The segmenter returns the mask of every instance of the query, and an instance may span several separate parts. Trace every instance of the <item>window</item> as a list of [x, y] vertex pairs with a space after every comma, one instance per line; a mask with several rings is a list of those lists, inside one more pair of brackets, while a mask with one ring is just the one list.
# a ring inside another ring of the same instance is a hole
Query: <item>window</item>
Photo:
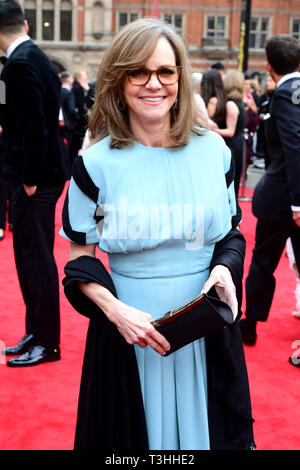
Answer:
[[164, 22], [173, 25], [176, 29], [177, 33], [182, 36], [183, 36], [183, 16], [182, 14], [174, 13], [163, 13], [162, 18]]
[[104, 8], [102, 3], [100, 2], [96, 2], [93, 6], [93, 12], [92, 27], [93, 35], [96, 39], [100, 39], [102, 37], [104, 29]]
[[45, 40], [53, 40], [54, 38], [54, 5], [53, 1], [49, 0], [47, 0], [43, 2], [42, 18], [42, 39]]
[[209, 38], [225, 38], [226, 36], [226, 17], [224, 16], [216, 16], [208, 15], [206, 18], [206, 37]]
[[29, 29], [29, 35], [32, 39], [36, 39], [36, 4], [35, 0], [25, 0], [24, 5], [24, 9], [25, 17], [28, 23]]
[[263, 49], [267, 40], [269, 32], [269, 18], [265, 17], [252, 17], [250, 23], [250, 48], [258, 48]]
[[119, 28], [120, 28], [125, 25], [136, 20], [139, 16], [137, 12], [119, 12]]
[[293, 37], [295, 37], [298, 41], [300, 38], [300, 19], [292, 19], [292, 29], [291, 33]]
[[72, 39], [72, 5], [70, 0], [64, 0], [61, 2], [60, 11], [60, 40], [63, 41], [71, 41]]

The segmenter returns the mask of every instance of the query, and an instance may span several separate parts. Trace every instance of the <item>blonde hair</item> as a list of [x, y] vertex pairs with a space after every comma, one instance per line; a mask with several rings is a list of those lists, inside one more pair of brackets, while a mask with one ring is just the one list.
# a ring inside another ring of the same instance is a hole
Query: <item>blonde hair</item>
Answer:
[[199, 122], [199, 117], [194, 100], [191, 69], [183, 43], [171, 26], [153, 18], [142, 18], [126, 25], [117, 34], [108, 48], [100, 64], [98, 74], [95, 93], [95, 102], [90, 115], [89, 124], [92, 138], [97, 141], [109, 135], [111, 135], [110, 148], [123, 148], [131, 146], [134, 140], [134, 136], [130, 128], [128, 112], [123, 95], [123, 81], [126, 71], [144, 65], [153, 53], [160, 37], [165, 37], [173, 48], [176, 59], [176, 65], [182, 66], [178, 87], [177, 105], [171, 108], [171, 123], [170, 136], [175, 143], [171, 148], [177, 148], [187, 144], [189, 140], [191, 131], [201, 136], [202, 132], [196, 126], [206, 127], [205, 122]]
[[260, 92], [260, 87], [259, 83], [257, 79], [251, 79], [250, 81], [251, 87], [258, 95]]
[[243, 101], [244, 96], [245, 92], [244, 88], [245, 84], [245, 80], [244, 75], [241, 71], [237, 70], [229, 70], [226, 74], [224, 78], [224, 86], [227, 100], [228, 99], [235, 99], [241, 101]]

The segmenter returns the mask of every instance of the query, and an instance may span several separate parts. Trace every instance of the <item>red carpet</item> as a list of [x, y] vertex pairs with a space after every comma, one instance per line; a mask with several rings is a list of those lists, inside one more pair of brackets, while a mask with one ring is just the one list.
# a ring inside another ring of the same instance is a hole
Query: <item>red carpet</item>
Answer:
[[[61, 337], [62, 361], [29, 368], [11, 369], [5, 366], [5, 358], [0, 356], [1, 409], [0, 418], [0, 450], [72, 450], [73, 444], [79, 386], [88, 320], [73, 311], [65, 299], [61, 285]], [[292, 344], [298, 339], [300, 349], [300, 321], [293, 318], [291, 314], [295, 307], [295, 277], [289, 267], [288, 260], [283, 256], [276, 273], [277, 287], [270, 317], [267, 323], [259, 324], [257, 345], [253, 347], [245, 347], [253, 405], [253, 413], [255, 420], [255, 438], [258, 450], [300, 450], [299, 432], [300, 412], [299, 400], [300, 380], [300, 370], [288, 363], [288, 357], [295, 352]], [[11, 233], [6, 231], [6, 238], [0, 244], [2, 291], [0, 297], [1, 326], [0, 335], [1, 347], [15, 345], [24, 334], [24, 306], [18, 283], [14, 262]], [[251, 202], [241, 202], [243, 217], [241, 228], [247, 240], [247, 249], [245, 271], [247, 275], [254, 240], [255, 218], [251, 215]], [[61, 281], [64, 275], [62, 271], [68, 256], [68, 244], [62, 237], [56, 236], [55, 253]], [[62, 196], [57, 207], [57, 233], [61, 225], [60, 217], [63, 200]]]

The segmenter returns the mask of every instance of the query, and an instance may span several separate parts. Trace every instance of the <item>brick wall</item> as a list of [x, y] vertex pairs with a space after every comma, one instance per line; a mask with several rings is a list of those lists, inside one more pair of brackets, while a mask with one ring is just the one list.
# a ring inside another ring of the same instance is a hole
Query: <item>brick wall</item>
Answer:
[[[169, 13], [182, 15], [183, 27], [183, 38], [188, 49], [191, 61], [195, 70], [203, 71], [211, 66], [212, 62], [221, 61], [229, 68], [236, 68], [238, 64], [238, 56], [240, 36], [241, 0], [159, 0], [158, 11], [160, 16], [164, 13]], [[258, 18], [260, 28], [264, 17], [268, 19], [268, 37], [280, 33], [290, 33], [291, 18], [300, 18], [300, 0], [252, 0], [252, 18]], [[152, 15], [153, 2], [143, 2], [139, 0], [117, 0], [113, 0], [112, 31], [118, 30], [118, 16], [120, 12], [136, 12], [141, 16], [148, 16]], [[217, 40], [208, 37], [206, 28], [207, 26], [208, 16], [225, 16], [225, 38]], [[264, 48], [256, 45], [249, 52], [248, 70], [265, 70], [265, 59]], [[256, 40], [260, 42], [260, 34]]]

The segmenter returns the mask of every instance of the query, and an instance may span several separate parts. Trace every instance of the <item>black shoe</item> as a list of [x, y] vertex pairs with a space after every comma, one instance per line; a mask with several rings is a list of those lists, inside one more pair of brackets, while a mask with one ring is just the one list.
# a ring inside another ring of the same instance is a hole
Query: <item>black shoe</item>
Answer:
[[300, 356], [293, 356], [289, 357], [289, 362], [296, 367], [300, 368]]
[[59, 347], [55, 348], [47, 348], [43, 346], [37, 345], [33, 345], [26, 353], [16, 358], [11, 359], [7, 362], [7, 366], [12, 367], [21, 367], [37, 365], [46, 362], [52, 362], [60, 360], [60, 351]]
[[4, 348], [1, 352], [4, 355], [17, 355], [22, 354], [28, 351], [28, 350], [32, 345], [34, 337], [32, 334], [26, 334], [20, 341], [16, 346]]
[[252, 322], [248, 320], [250, 319], [245, 318], [245, 319], [240, 320], [239, 324], [242, 338], [244, 344], [251, 346], [255, 345], [255, 344], [257, 340], [256, 326], [256, 322]]

